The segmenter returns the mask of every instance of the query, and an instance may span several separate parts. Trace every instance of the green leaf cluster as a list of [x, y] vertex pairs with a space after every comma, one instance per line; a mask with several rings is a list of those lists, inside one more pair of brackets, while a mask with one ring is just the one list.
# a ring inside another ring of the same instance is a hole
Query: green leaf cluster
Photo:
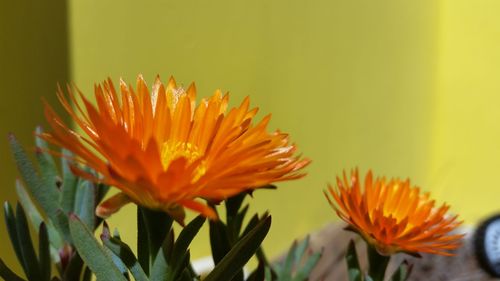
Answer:
[[[56, 163], [46, 142], [37, 137], [35, 155], [33, 161], [12, 134], [9, 141], [16, 164], [20, 173], [20, 179], [15, 182], [19, 202], [14, 208], [8, 203], [4, 203], [4, 214], [10, 240], [24, 274], [14, 273], [0, 258], [0, 279], [11, 281], [90, 281], [94, 275], [98, 281], [190, 281], [202, 279], [192, 267], [190, 257], [190, 244], [206, 221], [204, 217], [198, 216], [184, 226], [178, 235], [174, 234], [173, 219], [166, 213], [137, 206], [137, 248], [135, 252], [121, 239], [117, 229], [112, 234], [107, 223], [95, 216], [95, 209], [110, 187], [98, 184], [75, 175], [76, 170], [93, 178], [99, 178], [98, 174], [92, 170], [75, 163], [72, 153], [62, 150], [60, 163]], [[225, 207], [225, 220], [209, 221], [209, 232], [214, 268], [203, 277], [204, 281], [259, 281], [263, 280], [292, 281], [305, 280], [319, 258], [320, 254], [313, 254], [304, 259], [309, 240], [293, 246], [284, 264], [272, 268], [260, 247], [271, 227], [271, 216], [267, 213], [246, 218], [249, 206], [243, 204], [248, 193], [243, 193], [216, 204], [209, 203], [216, 210]], [[243, 269], [252, 257], [258, 258], [259, 266], [245, 278]], [[38, 248], [32, 238], [29, 223], [38, 235]], [[96, 238], [96, 229], [103, 224], [100, 239]], [[37, 129], [37, 135], [43, 134], [42, 129]], [[273, 185], [262, 188], [275, 188]]]
[[309, 280], [309, 276], [321, 257], [322, 253], [320, 252], [312, 252], [309, 248], [310, 239], [307, 237], [300, 242], [295, 241], [291, 247], [288, 253], [283, 261], [273, 266], [266, 268], [265, 279], [267, 281], [304, 281]]
[[[375, 248], [369, 246], [367, 247], [368, 263], [368, 272], [366, 273], [363, 271], [360, 265], [359, 260], [354, 241], [350, 241], [346, 255], [346, 260], [347, 264], [349, 281], [384, 281], [388, 264], [389, 264], [390, 256], [385, 256], [378, 253]], [[412, 267], [405, 259], [397, 268], [388, 281], [407, 281], [412, 270]]]
[[[86, 227], [94, 231], [101, 222], [94, 214], [95, 207], [104, 196], [108, 189], [105, 185], [93, 183], [87, 180], [75, 176], [71, 169], [80, 168], [71, 160], [73, 156], [67, 151], [62, 151], [61, 163], [57, 164], [49, 151], [48, 144], [37, 136], [35, 140], [36, 145], [34, 161], [29, 157], [25, 150], [13, 135], [8, 136], [9, 141], [14, 159], [21, 176], [16, 182], [16, 190], [19, 202], [15, 207], [15, 214], [11, 205], [5, 201], [4, 208], [4, 215], [10, 240], [23, 271], [25, 278], [15, 273], [0, 259], [0, 277], [6, 280], [27, 280], [31, 281], [56, 280], [90, 280], [91, 276], [90, 271], [74, 247], [73, 237], [70, 230], [70, 218], [72, 214], [79, 217]], [[38, 235], [38, 251], [36, 251], [32, 240], [28, 220]], [[43, 134], [42, 130], [37, 128], [37, 135]], [[94, 171], [88, 170], [87, 172], [95, 175]], [[51, 272], [54, 267], [58, 272]]]

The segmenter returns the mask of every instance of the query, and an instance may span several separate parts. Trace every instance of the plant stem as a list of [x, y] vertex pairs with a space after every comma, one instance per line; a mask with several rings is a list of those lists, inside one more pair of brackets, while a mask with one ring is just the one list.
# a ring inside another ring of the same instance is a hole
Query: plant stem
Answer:
[[386, 256], [379, 254], [375, 247], [368, 245], [367, 249], [368, 253], [369, 269], [369, 275], [373, 280], [374, 281], [384, 281], [384, 278], [387, 267], [390, 260], [390, 256]]

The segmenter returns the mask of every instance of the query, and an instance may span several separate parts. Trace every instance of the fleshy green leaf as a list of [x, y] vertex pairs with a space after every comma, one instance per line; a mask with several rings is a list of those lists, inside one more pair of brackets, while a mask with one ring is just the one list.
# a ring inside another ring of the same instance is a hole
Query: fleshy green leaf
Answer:
[[136, 281], [147, 281], [149, 280], [146, 274], [138, 262], [137, 258], [135, 256], [129, 246], [117, 238], [110, 236], [109, 229], [105, 223], [103, 229], [103, 233], [101, 234], [101, 238], [105, 246], [110, 250], [117, 256], [118, 256], [128, 269], [129, 269]]
[[229, 281], [237, 274], [257, 250], [266, 236], [271, 226], [271, 216], [265, 216], [250, 232], [239, 240], [214, 269], [205, 279], [205, 281]]
[[278, 275], [279, 276], [278, 280], [283, 279], [291, 279], [292, 275], [292, 271], [294, 264], [294, 254], [297, 248], [297, 242], [295, 241], [286, 257], [282, 267], [280, 269]]
[[158, 211], [154, 211], [144, 208], [138, 206], [138, 241], [137, 245], [138, 249], [138, 259], [142, 267], [146, 273], [149, 273], [150, 265], [154, 262], [153, 260], [156, 256], [161, 246], [172, 226], [172, 219], [164, 212]]
[[[40, 226], [43, 221], [42, 217], [28, 193], [25, 187], [20, 180], [16, 180], [16, 191], [21, 204], [26, 211], [31, 222], [33, 226], [37, 227]], [[63, 247], [63, 242], [61, 237], [59, 233], [55, 228], [50, 222], [46, 226], [49, 235], [50, 243], [53, 247], [52, 246], [53, 257], [57, 257], [59, 255], [55, 249], [59, 249]]]
[[39, 280], [38, 277], [41, 276], [39, 264], [37, 258], [33, 245], [31, 238], [26, 216], [24, 210], [19, 203], [16, 207], [16, 218], [17, 234], [20, 248], [25, 266], [25, 272], [28, 280], [32, 281]]
[[199, 231], [206, 219], [200, 215], [194, 219], [182, 230], [174, 244], [173, 248], [171, 261], [169, 262], [172, 266], [173, 272], [169, 277], [168, 275], [167, 281], [173, 281], [175, 277], [179, 275], [182, 271], [184, 269], [183, 265], [189, 265], [189, 255], [188, 248], [190, 244]]
[[264, 263], [260, 261], [259, 262], [257, 268], [250, 274], [246, 281], [258, 281], [265, 280], [265, 273], [266, 267]]
[[229, 198], [225, 201], [226, 207], [226, 216], [229, 221], [232, 217], [236, 216], [246, 196], [246, 194], [245, 193], [241, 193]]
[[4, 202], [4, 215], [6, 223], [7, 229], [11, 243], [13, 247], [18, 260], [23, 268], [24, 269], [26, 268], [21, 249], [17, 233], [17, 225], [15, 216], [13, 210], [11, 206], [8, 202]]
[[374, 281], [372, 277], [367, 274], [365, 274], [364, 279], [364, 281]]
[[294, 241], [284, 261], [280, 264], [275, 265], [274, 268], [276, 275], [276, 281], [302, 281], [307, 280], [314, 267], [315, 267], [321, 256], [321, 253], [307, 253], [307, 248], [308, 250], [310, 240], [308, 236], [299, 243]]
[[26, 153], [15, 137], [13, 135], [9, 135], [9, 141], [15, 161], [23, 179], [31, 193], [50, 219], [55, 220], [59, 206], [59, 192], [55, 184], [53, 185], [45, 185], [43, 180], [39, 176], [33, 164], [29, 159]]
[[308, 257], [307, 259], [302, 267], [297, 272], [293, 280], [296, 281], [302, 281], [307, 280], [311, 273], [321, 257], [321, 253], [315, 253]]
[[381, 281], [385, 280], [385, 276], [386, 270], [390, 260], [391, 256], [381, 255], [374, 246], [368, 244], [367, 248], [368, 258], [369, 269], [368, 267], [368, 275], [375, 281]]
[[[47, 188], [55, 189], [57, 192], [57, 185], [60, 180], [59, 174], [57, 168], [53, 158], [48, 152], [49, 151], [48, 144], [44, 140], [37, 136], [35, 139], [37, 149], [35, 154], [40, 169], [40, 173], [41, 179], [44, 184]], [[35, 132], [39, 135], [43, 132], [41, 127], [37, 127]]]
[[215, 264], [218, 264], [230, 250], [231, 248], [227, 234], [226, 227], [222, 221], [219, 220], [215, 221], [209, 221], [209, 230], [210, 242], [213, 259]]
[[265, 267], [265, 281], [271, 281], [273, 280], [272, 276], [271, 269], [267, 267], [266, 269]]
[[392, 276], [390, 280], [393, 281], [406, 281], [409, 277], [412, 271], [413, 266], [412, 265], [407, 262], [409, 261], [404, 260], [399, 266]]
[[1, 258], [0, 259], [0, 277], [4, 279], [6, 281], [25, 281], [25, 280], [16, 274], [10, 269], [8, 268]]
[[68, 265], [66, 267], [64, 272], [64, 276], [63, 280], [79, 280], [82, 270], [82, 268], [84, 265], [83, 261], [80, 255], [76, 254], [74, 254], [69, 261]]
[[97, 187], [89, 181], [85, 180], [78, 186], [78, 190], [76, 193], [76, 202], [79, 202], [75, 208], [75, 212], [80, 219], [89, 229], [93, 230], [96, 226], [95, 215], [94, 216], [95, 211], [97, 195]]
[[115, 265], [111, 257], [97, 241], [90, 230], [86, 226], [79, 218], [72, 214], [69, 221], [71, 235], [78, 252], [87, 265], [94, 273], [98, 280], [104, 281], [108, 280], [119, 281], [126, 281], [126, 279]]
[[56, 225], [60, 232], [66, 242], [72, 244], [72, 237], [70, 233], [69, 222], [68, 216], [65, 214], [63, 210], [59, 209], [58, 209], [56, 213], [56, 216], [54, 220], [54, 224]]
[[25, 188], [25, 187], [20, 180], [16, 180], [16, 192], [18, 196], [20, 202], [23, 207], [27, 212], [30, 219], [33, 225], [37, 227], [43, 222], [42, 216], [36, 208], [34, 203], [31, 199]]
[[348, 249], [346, 254], [346, 258], [348, 270], [348, 275], [349, 281], [362, 281], [363, 279], [363, 274], [359, 264], [359, 262], [356, 250], [354, 241], [351, 240], [349, 244]]
[[74, 208], [75, 204], [76, 193], [78, 184], [78, 176], [74, 175], [70, 168], [73, 163], [70, 159], [74, 156], [70, 151], [63, 149], [62, 152], [63, 157], [61, 157], [61, 162], [63, 178], [63, 183], [61, 189], [60, 204], [63, 211], [67, 213], [75, 212]]
[[45, 223], [41, 223], [39, 229], [39, 261], [41, 276], [42, 280], [50, 281], [51, 277], [51, 260], [49, 240], [47, 229]]
[[163, 244], [158, 252], [153, 264], [150, 276], [151, 281], [161, 281], [166, 280], [173, 271], [170, 264], [168, 262], [172, 257], [172, 253], [174, 245], [174, 236], [173, 229], [171, 229], [168, 234], [165, 238]]
[[177, 257], [181, 255], [186, 252], [190, 244], [199, 231], [203, 225], [206, 219], [200, 215], [194, 219], [186, 226], [182, 230], [179, 235], [179, 236], [175, 242], [173, 252], [173, 257]]

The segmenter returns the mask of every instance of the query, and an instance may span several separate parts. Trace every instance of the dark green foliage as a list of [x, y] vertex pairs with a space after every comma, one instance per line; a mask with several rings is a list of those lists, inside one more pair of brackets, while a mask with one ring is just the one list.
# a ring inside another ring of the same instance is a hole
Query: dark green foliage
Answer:
[[412, 271], [412, 265], [410, 265], [405, 259], [399, 266], [396, 270], [392, 276], [390, 280], [393, 281], [407, 281]]
[[308, 237], [299, 243], [294, 242], [288, 253], [283, 261], [273, 266], [269, 271], [265, 280], [272, 281], [270, 280], [281, 281], [306, 281], [312, 271], [321, 257], [321, 253], [313, 253], [308, 251], [309, 241], [309, 237]]
[[225, 281], [234, 280], [233, 278], [240, 272], [243, 267], [259, 248], [262, 242], [266, 236], [271, 226], [271, 217], [267, 215], [264, 215], [256, 226], [239, 240], [216, 266], [212, 272], [205, 278], [205, 281]]
[[[80, 170], [94, 178], [100, 177], [93, 170], [77, 165], [74, 161], [70, 152], [63, 150], [60, 166], [56, 163], [50, 153], [47, 143], [37, 137], [34, 161], [33, 162], [12, 134], [9, 140], [21, 177], [16, 183], [16, 190], [20, 201], [15, 212], [7, 202], [4, 206], [4, 215], [11, 243], [27, 280], [13, 272], [0, 259], [0, 278], [10, 281], [90, 281], [95, 274], [98, 281], [132, 280], [141, 281], [175, 281], [200, 280], [199, 276], [192, 268], [189, 246], [205, 222], [205, 218], [201, 216], [196, 217], [184, 227], [176, 238], [172, 227], [173, 219], [166, 213], [137, 207], [138, 247], [136, 256], [128, 245], [122, 241], [118, 234], [112, 235], [105, 223], [101, 237], [102, 243], [95, 239], [94, 232], [103, 220], [95, 216], [95, 209], [108, 190], [109, 186], [94, 183], [75, 175], [73, 171]], [[261, 244], [270, 229], [271, 218], [267, 213], [260, 217], [256, 214], [244, 225], [245, 218], [248, 212], [248, 205], [242, 206], [247, 193], [243, 193], [225, 201], [226, 211], [226, 221], [209, 221], [210, 240], [215, 267], [204, 280], [211, 281], [244, 281], [243, 268], [250, 258], [256, 255], [260, 265], [249, 277], [248, 281], [261, 281], [266, 276], [277, 277], [274, 273], [269, 271], [269, 264], [261, 248]], [[298, 272], [299, 279], [289, 279], [295, 281], [306, 280], [304, 276], [314, 267], [316, 254], [303, 264], [303, 274]], [[32, 241], [25, 211], [27, 211], [31, 223], [38, 236], [38, 250]], [[293, 264], [297, 263], [307, 246], [299, 245], [294, 251]], [[41, 129], [37, 129], [37, 134], [42, 134]], [[53, 268], [58, 269], [54, 274]]]
[[144, 271], [148, 274], [156, 256], [164, 240], [171, 228], [173, 221], [165, 212], [154, 211], [144, 208], [138, 206], [137, 211], [137, 226], [138, 230], [137, 243], [138, 260]]
[[119, 280], [126, 281], [127, 280], [115, 265], [111, 257], [97, 241], [93, 234], [81, 220], [76, 215], [70, 215], [70, 229], [72, 237], [79, 254], [96, 276], [98, 280], [121, 281]]
[[[47, 143], [40, 138], [36, 138], [35, 161], [32, 161], [13, 135], [9, 135], [9, 140], [14, 158], [21, 175], [21, 180], [16, 180], [16, 191], [20, 201], [16, 208], [15, 216], [10, 204], [5, 203], [4, 208], [5, 219], [11, 242], [19, 262], [28, 280], [47, 281], [51, 280], [72, 281], [90, 281], [91, 273], [75, 250], [70, 232], [68, 216], [71, 212], [77, 214], [85, 223], [89, 231], [93, 232], [101, 221], [93, 215], [95, 208], [109, 187], [101, 184], [96, 185], [86, 180], [76, 177], [71, 171], [73, 163], [70, 159], [72, 155], [65, 151], [61, 162], [62, 178], [58, 167], [50, 153]], [[26, 212], [34, 230], [38, 231], [38, 251], [36, 252], [31, 237]], [[9, 280], [15, 280], [14, 273], [2, 263], [0, 277]], [[55, 264], [59, 277], [52, 276], [52, 269]], [[37, 134], [43, 133], [38, 127]], [[92, 170], [88, 170], [88, 172], [95, 174]], [[77, 201], [82, 203], [78, 206]]]
[[358, 256], [356, 250], [354, 241], [351, 240], [349, 244], [348, 249], [346, 254], [346, 258], [348, 273], [349, 281], [362, 281], [363, 279], [363, 273], [359, 263]]

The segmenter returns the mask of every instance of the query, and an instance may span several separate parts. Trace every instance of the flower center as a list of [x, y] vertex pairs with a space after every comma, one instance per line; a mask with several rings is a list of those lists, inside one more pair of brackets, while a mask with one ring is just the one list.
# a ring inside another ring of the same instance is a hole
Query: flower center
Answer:
[[[204, 155], [200, 149], [195, 145], [191, 143], [187, 142], [179, 142], [170, 140], [162, 144], [161, 151], [161, 158], [162, 164], [164, 169], [167, 170], [171, 163], [175, 160], [181, 157], [187, 159], [189, 165]], [[193, 174], [193, 178], [191, 180], [192, 183], [195, 182], [202, 176], [206, 173], [206, 165], [205, 161], [201, 161], [201, 162], [195, 170]]]

